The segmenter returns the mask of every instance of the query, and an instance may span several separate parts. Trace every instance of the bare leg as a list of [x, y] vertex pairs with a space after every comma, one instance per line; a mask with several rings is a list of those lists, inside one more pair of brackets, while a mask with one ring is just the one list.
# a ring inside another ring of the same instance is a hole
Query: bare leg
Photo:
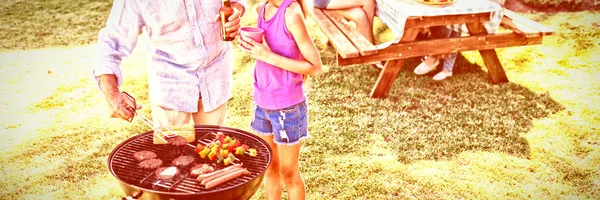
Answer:
[[280, 175], [280, 167], [279, 154], [277, 146], [273, 141], [273, 135], [269, 136], [265, 136], [260, 134], [255, 134], [265, 140], [273, 150], [273, 156], [270, 164], [265, 172], [263, 184], [265, 188], [265, 196], [267, 200], [280, 200], [281, 198], [283, 187], [283, 182]]
[[[372, 30], [374, 21], [376, 2], [373, 0], [333, 0], [327, 5], [327, 9], [346, 10], [346, 9], [359, 8], [363, 11], [365, 15], [368, 22], [368, 26], [365, 26], [365, 30], [368, 27], [371, 37], [373, 36]], [[357, 28], [358, 30], [358, 25]], [[374, 40], [369, 40], [372, 41]]]
[[208, 112], [204, 112], [204, 111], [201, 99], [198, 103], [199, 112], [191, 114], [195, 125], [217, 125], [222, 126], [224, 123], [226, 117], [227, 103], [226, 103], [222, 105], [218, 108], [212, 111]]
[[327, 9], [346, 9], [350, 8], [359, 7], [363, 9], [363, 10], [367, 15], [368, 20], [372, 23], [374, 18], [375, 12], [376, 3], [375, 0], [331, 0], [327, 6]]
[[188, 124], [192, 123], [196, 125], [223, 125], [226, 117], [227, 103], [223, 104], [218, 108], [212, 111], [208, 112], [204, 112], [202, 103], [201, 98], [198, 103], [199, 112], [195, 113], [187, 113], [173, 110], [165, 108], [161, 106], [154, 104], [152, 106], [152, 116], [157, 126], [170, 126], [175, 125]]
[[361, 8], [355, 7], [354, 8], [344, 9], [338, 10], [338, 14], [339, 13], [346, 19], [352, 21], [357, 24], [356, 25], [356, 30], [360, 33], [366, 38], [373, 44], [374, 44], [374, 39], [371, 22], [370, 21], [369, 22], [366, 14]]
[[300, 151], [301, 143], [299, 143], [291, 146], [279, 146], [280, 154], [279, 153], [280, 174], [286, 186], [287, 186], [288, 196], [290, 200], [305, 200], [305, 185], [299, 169], [299, 155]]

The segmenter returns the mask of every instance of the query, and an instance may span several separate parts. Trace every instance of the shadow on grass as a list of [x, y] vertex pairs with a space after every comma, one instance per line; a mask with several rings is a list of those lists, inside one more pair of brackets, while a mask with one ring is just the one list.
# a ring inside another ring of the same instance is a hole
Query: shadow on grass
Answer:
[[[479, 151], [500, 152], [523, 158], [529, 158], [530, 151], [528, 141], [520, 135], [530, 130], [532, 121], [543, 118], [564, 108], [547, 94], [537, 94], [522, 86], [512, 83], [496, 85], [491, 84], [487, 72], [482, 71], [481, 67], [466, 60], [463, 56], [459, 54], [453, 76], [443, 81], [433, 81], [432, 76], [441, 70], [441, 66], [435, 71], [423, 76], [417, 76], [411, 72], [420, 61], [416, 59], [408, 59], [404, 70], [399, 76], [386, 99], [372, 99], [368, 96], [380, 71], [366, 65], [344, 66], [336, 66], [332, 62], [328, 73], [313, 84], [311, 109], [316, 111], [311, 113], [312, 125], [326, 128], [316, 137], [328, 137], [335, 142], [324, 141], [321, 151], [333, 151], [332, 154], [345, 153], [349, 148], [355, 153], [360, 152], [372, 156], [369, 143], [374, 143], [365, 134], [378, 134], [387, 144], [387, 149], [396, 156], [400, 163], [410, 163], [420, 160], [442, 160], [451, 158], [465, 151]], [[323, 60], [336, 60], [332, 57]], [[330, 52], [321, 54], [329, 56]], [[332, 48], [323, 51], [334, 51]]]

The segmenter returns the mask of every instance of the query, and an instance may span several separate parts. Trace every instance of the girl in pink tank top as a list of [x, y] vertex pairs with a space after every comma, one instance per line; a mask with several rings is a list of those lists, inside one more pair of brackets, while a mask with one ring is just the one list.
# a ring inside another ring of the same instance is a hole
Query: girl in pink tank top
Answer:
[[321, 60], [317, 49], [307, 31], [301, 5], [295, 0], [268, 0], [257, 7], [258, 16], [257, 27], [264, 30], [263, 42], [259, 43], [252, 40], [239, 37], [238, 41], [244, 51], [251, 55], [256, 61], [254, 72], [254, 84], [253, 99], [255, 104], [251, 128], [262, 138], [266, 140], [274, 151], [272, 162], [265, 173], [264, 184], [267, 199], [280, 199], [284, 182], [286, 183], [289, 199], [305, 199], [305, 186], [299, 170], [299, 156], [302, 139], [308, 138], [308, 110], [305, 92], [303, 87], [304, 75], [317, 76], [321, 74]]

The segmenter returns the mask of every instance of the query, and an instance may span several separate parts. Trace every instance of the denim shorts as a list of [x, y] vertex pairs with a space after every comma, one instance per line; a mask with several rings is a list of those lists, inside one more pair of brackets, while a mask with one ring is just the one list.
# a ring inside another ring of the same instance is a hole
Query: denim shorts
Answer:
[[251, 128], [259, 134], [266, 136], [273, 136], [274, 143], [280, 145], [293, 145], [299, 143], [301, 140], [309, 137], [308, 128], [308, 113], [306, 100], [293, 106], [277, 110], [270, 110], [261, 108], [255, 104], [254, 109], [254, 115], [251, 124]]
[[331, 0], [313, 0], [313, 6], [317, 8], [324, 9], [327, 7]]

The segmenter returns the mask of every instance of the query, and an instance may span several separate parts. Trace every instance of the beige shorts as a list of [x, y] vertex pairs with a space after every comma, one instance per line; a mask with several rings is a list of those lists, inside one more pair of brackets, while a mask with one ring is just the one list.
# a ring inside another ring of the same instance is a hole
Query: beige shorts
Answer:
[[204, 112], [201, 99], [198, 103], [199, 112], [193, 113], [189, 113], [177, 111], [165, 108], [159, 105], [153, 104], [151, 110], [152, 108], [152, 114], [154, 125], [162, 127], [178, 125], [194, 123], [192, 124], [197, 125], [216, 125], [223, 126], [226, 115], [227, 102], [218, 108], [210, 112]]

